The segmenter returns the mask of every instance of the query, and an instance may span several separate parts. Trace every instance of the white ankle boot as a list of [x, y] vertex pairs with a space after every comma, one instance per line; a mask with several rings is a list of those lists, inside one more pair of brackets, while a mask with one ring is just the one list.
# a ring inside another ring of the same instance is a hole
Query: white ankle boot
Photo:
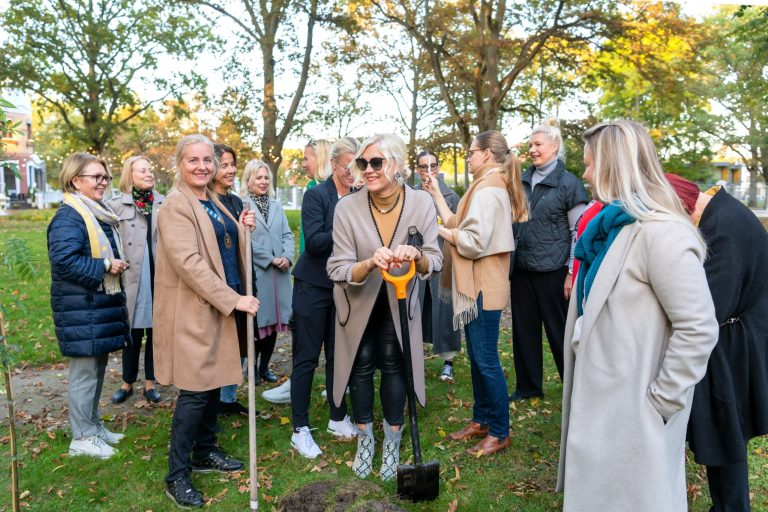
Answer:
[[364, 430], [356, 426], [358, 445], [356, 454], [352, 466], [353, 472], [360, 478], [365, 478], [371, 474], [372, 470], [372, 465], [375, 448], [375, 441], [372, 429], [372, 423], [366, 423]]
[[391, 427], [385, 419], [383, 422], [384, 434], [384, 439], [382, 453], [382, 463], [380, 473], [381, 479], [385, 481], [395, 478], [397, 473], [397, 466], [399, 465], [400, 447], [402, 434], [403, 430], [402, 425], [399, 431], [392, 431]]

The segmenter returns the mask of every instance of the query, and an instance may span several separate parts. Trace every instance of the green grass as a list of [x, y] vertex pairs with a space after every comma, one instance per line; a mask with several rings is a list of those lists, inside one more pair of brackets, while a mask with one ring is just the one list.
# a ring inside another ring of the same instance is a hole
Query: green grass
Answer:
[[[562, 497], [554, 492], [559, 448], [561, 386], [549, 353], [545, 359], [545, 400], [526, 403], [511, 409], [512, 448], [495, 456], [476, 459], [463, 453], [467, 444], [446, 442], [444, 435], [463, 426], [471, 414], [471, 389], [468, 361], [462, 353], [455, 362], [456, 384], [447, 384], [438, 380], [442, 362], [434, 357], [427, 359], [428, 407], [419, 411], [424, 460], [439, 459], [441, 466], [441, 493], [437, 502], [419, 504], [401, 503], [406, 510], [420, 512], [449, 510], [454, 500], [459, 511], [550, 511], [562, 508]], [[171, 410], [162, 407], [147, 415], [137, 414], [135, 409], [126, 407], [109, 428], [126, 434], [118, 456], [106, 462], [66, 456], [70, 435], [68, 430], [47, 431], [45, 423], [28, 422], [20, 427], [21, 490], [24, 494], [22, 511], [177, 511], [163, 494], [163, 477], [166, 472]], [[354, 456], [355, 444], [334, 441], [324, 430], [329, 414], [318, 396], [323, 387], [323, 375], [316, 375], [309, 421], [319, 429], [313, 434], [326, 454], [313, 462], [299, 457], [290, 448], [290, 405], [277, 406], [258, 400], [257, 406], [263, 413], [258, 422], [260, 510], [277, 510], [280, 497], [308, 482], [324, 479], [355, 480], [348, 466]], [[0, 219], [0, 242], [13, 235], [27, 240], [40, 264], [40, 274], [32, 284], [22, 283], [0, 269], [0, 294], [5, 303], [12, 293], [25, 296], [28, 313], [13, 306], [9, 308], [11, 324], [10, 340], [21, 347], [16, 361], [33, 366], [61, 360], [53, 335], [48, 299], [49, 277], [45, 247], [45, 222], [13, 218]], [[248, 509], [247, 471], [234, 476], [194, 475], [194, 483], [212, 500], [215, 511], [239, 511]], [[753, 439], [749, 447], [754, 511], [768, 510], [768, 438]], [[246, 418], [221, 418], [220, 446], [239, 458], [247, 459], [248, 449]], [[708, 510], [709, 504], [706, 482], [701, 467], [689, 462], [688, 471], [690, 509], [696, 512]], [[0, 511], [10, 510], [7, 428], [4, 424], [0, 429]], [[509, 320], [502, 325], [500, 353], [510, 386], [514, 377]], [[382, 497], [392, 498], [396, 490], [396, 483], [381, 484]], [[376, 424], [376, 434], [379, 441], [375, 469], [380, 465], [381, 423]], [[404, 441], [403, 458], [410, 457], [410, 442]], [[370, 481], [380, 484], [374, 476]]]

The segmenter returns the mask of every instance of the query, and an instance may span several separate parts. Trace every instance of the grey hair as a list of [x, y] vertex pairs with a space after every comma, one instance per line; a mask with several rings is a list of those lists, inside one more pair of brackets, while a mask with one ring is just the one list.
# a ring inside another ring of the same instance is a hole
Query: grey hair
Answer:
[[[377, 134], [367, 139], [363, 142], [355, 155], [355, 159], [360, 158], [367, 148], [376, 144], [380, 152], [387, 161], [384, 176], [391, 181], [392, 177], [387, 171], [395, 170], [391, 174], [399, 173], [403, 182], [411, 173], [410, 169], [406, 166], [406, 153], [405, 144], [402, 138], [394, 134]], [[352, 170], [355, 174], [356, 180], [362, 180], [362, 172], [355, 164]]]
[[531, 137], [538, 133], [542, 133], [553, 143], [558, 144], [557, 158], [565, 163], [566, 154], [561, 132], [557, 118], [553, 117], [550, 117], [543, 120], [531, 133]]
[[245, 185], [244, 190], [241, 195], [243, 198], [247, 198], [250, 191], [249, 186], [249, 181], [256, 176], [259, 170], [263, 167], [267, 168], [269, 179], [268, 196], [275, 197], [275, 191], [273, 183], [272, 174], [269, 166], [262, 160], [253, 159], [246, 164], [243, 176], [243, 184]]
[[347, 136], [337, 140], [333, 145], [330, 152], [330, 160], [337, 163], [343, 154], [350, 154], [355, 155], [358, 151], [360, 147], [360, 142], [354, 137]]

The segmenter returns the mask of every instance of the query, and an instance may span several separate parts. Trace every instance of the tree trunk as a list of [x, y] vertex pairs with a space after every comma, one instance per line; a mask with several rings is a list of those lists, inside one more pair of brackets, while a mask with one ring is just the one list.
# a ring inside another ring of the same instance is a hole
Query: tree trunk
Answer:
[[1, 308], [0, 310], [0, 358], [2, 361], [2, 369], [6, 387], [6, 398], [8, 411], [10, 456], [11, 464], [11, 488], [12, 512], [19, 512], [19, 494], [18, 471], [14, 400], [12, 390], [12, 376], [10, 364], [8, 360], [8, 348], [5, 325], [5, 316]]

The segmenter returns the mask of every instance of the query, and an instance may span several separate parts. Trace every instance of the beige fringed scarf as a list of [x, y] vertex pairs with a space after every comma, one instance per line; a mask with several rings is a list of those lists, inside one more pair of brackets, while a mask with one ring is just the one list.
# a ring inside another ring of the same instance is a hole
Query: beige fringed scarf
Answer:
[[[445, 243], [443, 264], [438, 295], [445, 303], [452, 299], [453, 309], [453, 329], [460, 329], [470, 322], [478, 317], [477, 297], [479, 292], [476, 288], [474, 269], [475, 261], [465, 258], [459, 254], [454, 244]], [[489, 167], [475, 174], [473, 182], [459, 203], [456, 214], [444, 225], [451, 230], [459, 226], [465, 218], [474, 194], [479, 190], [488, 187], [497, 187], [506, 189], [506, 181], [499, 167]]]
[[[117, 229], [119, 221], [117, 216], [104, 202], [97, 202], [80, 194], [64, 193], [63, 202], [73, 208], [84, 220], [88, 234], [92, 257], [99, 259], [107, 258], [112, 259], [116, 258], [114, 254], [108, 238], [99, 224], [98, 219], [111, 226], [117, 247], [122, 252], [121, 242]], [[107, 294], [112, 295], [121, 292], [121, 281], [123, 274], [115, 275], [105, 271], [102, 283], [103, 289]]]

